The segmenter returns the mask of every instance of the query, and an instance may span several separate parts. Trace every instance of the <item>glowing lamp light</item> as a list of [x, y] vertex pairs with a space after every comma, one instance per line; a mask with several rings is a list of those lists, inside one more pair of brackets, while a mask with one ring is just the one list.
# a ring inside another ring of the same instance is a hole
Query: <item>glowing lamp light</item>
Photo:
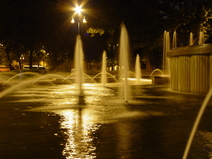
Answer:
[[86, 23], [87, 22], [84, 16], [83, 21], [83, 23]]
[[22, 54], [20, 57], [20, 60], [24, 60], [24, 56]]
[[81, 7], [82, 6], [75, 6], [77, 7], [73, 10], [75, 10], [77, 14], [80, 14], [82, 10]]
[[73, 19], [72, 17], [71, 23], [75, 23], [74, 17]]

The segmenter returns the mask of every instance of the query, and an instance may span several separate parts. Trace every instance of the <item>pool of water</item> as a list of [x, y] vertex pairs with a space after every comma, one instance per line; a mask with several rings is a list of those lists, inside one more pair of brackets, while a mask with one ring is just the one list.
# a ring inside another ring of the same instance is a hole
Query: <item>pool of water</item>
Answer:
[[[170, 91], [168, 86], [154, 85], [147, 85], [131, 86], [132, 96], [128, 103], [118, 98], [117, 85], [108, 85], [106, 88], [96, 84], [87, 84], [84, 90], [84, 97], [85, 105], [77, 105], [78, 97], [73, 85], [33, 86], [16, 90], [0, 99], [0, 154], [1, 158], [8, 159], [18, 158], [25, 159], [73, 159], [71, 158], [91, 159], [95, 158], [100, 159], [119, 159], [123, 158], [128, 159], [136, 159], [140, 158], [151, 159], [177, 159], [182, 158], [187, 141], [194, 122], [205, 96], [199, 95], [182, 94]], [[191, 147], [188, 158], [195, 159], [203, 158], [208, 159], [212, 158], [212, 128], [211, 124], [212, 118], [212, 103], [210, 101], [202, 118]]]

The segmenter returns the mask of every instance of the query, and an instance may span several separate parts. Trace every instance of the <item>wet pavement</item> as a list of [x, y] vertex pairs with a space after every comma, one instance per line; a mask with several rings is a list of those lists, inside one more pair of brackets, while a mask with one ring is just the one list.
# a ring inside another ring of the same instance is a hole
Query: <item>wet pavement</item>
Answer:
[[[63, 85], [43, 86], [35, 85], [19, 89], [5, 96], [0, 99], [0, 156], [4, 159], [12, 159], [16, 158], [27, 159], [69, 159], [76, 158], [119, 159], [123, 158], [130, 159], [136, 159], [140, 158], [151, 159], [177, 159], [182, 158], [187, 141], [194, 122], [198, 112], [206, 95], [194, 95], [177, 93], [169, 90], [169, 87], [164, 85], [149, 85], [131, 86], [131, 100], [127, 103], [117, 97], [117, 85], [108, 85], [106, 88], [99, 85], [91, 84], [85, 86], [84, 93], [84, 97], [85, 105], [77, 105], [78, 98], [76, 91], [72, 85]], [[212, 158], [212, 128], [211, 124], [212, 118], [212, 102], [210, 101], [203, 116], [197, 131], [189, 153], [188, 158], [195, 159], [203, 158], [208, 159]]]

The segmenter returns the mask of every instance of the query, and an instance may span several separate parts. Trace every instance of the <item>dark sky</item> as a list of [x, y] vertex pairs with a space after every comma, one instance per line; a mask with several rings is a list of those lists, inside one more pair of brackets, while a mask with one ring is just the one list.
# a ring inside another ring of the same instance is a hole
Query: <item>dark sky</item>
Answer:
[[[67, 0], [8, 0], [0, 2], [0, 19], [1, 23], [0, 30], [0, 40], [10, 42], [12, 41], [17, 43], [22, 44], [29, 48], [33, 45], [38, 48], [44, 45], [48, 50], [56, 51], [73, 52], [73, 46], [77, 31], [77, 25], [70, 23], [73, 14], [75, 5], [77, 5], [77, 1], [73, 1]], [[126, 12], [130, 6], [129, 0], [125, 0], [121, 1], [119, 0], [114, 1], [98, 0], [90, 0], [88, 1], [78, 1], [82, 5], [83, 11], [83, 17], [87, 18], [88, 24], [81, 24], [81, 33], [83, 40], [85, 40], [84, 44], [85, 48], [85, 52], [87, 52], [87, 58], [94, 59], [98, 59], [101, 57], [101, 53], [103, 49], [107, 49], [107, 43], [109, 32], [113, 32], [115, 27], [116, 31], [118, 31], [120, 23], [132, 12]], [[101, 37], [98, 35], [94, 37], [90, 37], [86, 32], [89, 27], [100, 28], [105, 29], [105, 34]], [[117, 40], [113, 43], [117, 43]], [[120, 7], [120, 9], [116, 8]]]
[[[209, 9], [211, 5], [211, 0], [194, 0], [190, 1], [180, 0], [111, 0], [90, 0], [84, 1], [80, 0], [83, 5], [83, 16], [85, 16], [88, 22], [86, 25], [82, 25], [81, 31], [86, 49], [87, 57], [100, 59], [103, 48], [107, 50], [107, 44], [114, 44], [118, 43], [120, 24], [124, 21], [128, 30], [130, 38], [131, 46], [134, 50], [140, 49], [141, 50], [146, 50], [146, 53], [153, 52], [160, 47], [164, 30], [171, 31], [177, 30], [179, 40], [187, 39], [187, 35], [191, 31], [198, 33], [200, 25], [203, 21], [205, 10]], [[0, 19], [1, 23], [0, 28], [0, 42], [16, 42], [24, 45], [29, 48], [32, 44], [35, 47], [39, 47], [43, 45], [52, 52], [73, 52], [73, 48], [77, 29], [76, 25], [71, 24], [70, 21], [74, 12], [73, 8], [77, 1], [65, 0], [0, 0]], [[102, 28], [108, 33], [101, 37], [99, 36], [91, 37], [84, 32], [88, 27]]]

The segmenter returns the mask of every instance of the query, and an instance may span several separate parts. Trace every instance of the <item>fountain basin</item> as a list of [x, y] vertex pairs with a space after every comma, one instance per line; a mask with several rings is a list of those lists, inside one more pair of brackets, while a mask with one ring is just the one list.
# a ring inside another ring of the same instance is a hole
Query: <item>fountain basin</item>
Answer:
[[[34, 86], [21, 89], [7, 95], [0, 99], [0, 111], [1, 119], [0, 126], [2, 139], [1, 137], [0, 153], [2, 158], [16, 158], [29, 159], [47, 158], [56, 159], [79, 158], [150, 158], [177, 159], [182, 158], [183, 152], [195, 117], [204, 96], [199, 96], [188, 94], [182, 94], [170, 91], [168, 87], [164, 85], [135, 85], [131, 86], [131, 95], [134, 97], [127, 104], [118, 98], [118, 84], [112, 84], [108, 87], [102, 87], [101, 84], [91, 84], [86, 86], [84, 90], [85, 96], [85, 105], [78, 105], [77, 88], [73, 85]], [[200, 126], [195, 137], [189, 156], [191, 158], [211, 158], [211, 137], [212, 103], [209, 103], [209, 107], [206, 111]]]
[[167, 55], [170, 59], [170, 81], [171, 89], [175, 91], [190, 93], [197, 94], [206, 94], [211, 86], [212, 76], [212, 44], [200, 44], [202, 45], [197, 45], [181, 47], [174, 49], [167, 53]]
[[153, 85], [154, 84], [166, 84], [170, 82], [170, 76], [168, 75], [156, 75], [151, 77]]

